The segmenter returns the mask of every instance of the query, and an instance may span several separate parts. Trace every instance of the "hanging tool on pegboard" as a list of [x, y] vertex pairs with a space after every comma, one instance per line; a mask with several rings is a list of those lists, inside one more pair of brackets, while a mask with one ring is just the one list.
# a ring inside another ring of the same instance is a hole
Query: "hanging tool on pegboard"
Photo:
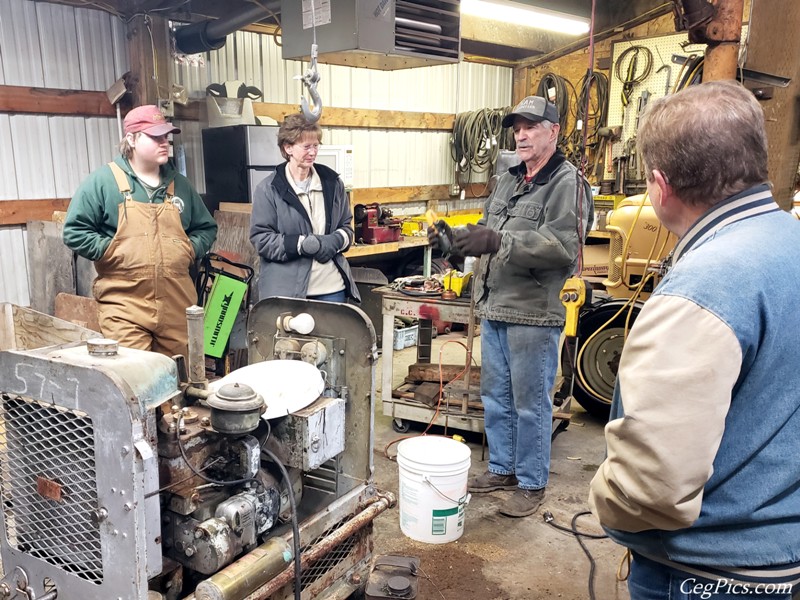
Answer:
[[[615, 65], [615, 75], [622, 83], [621, 101], [624, 108], [628, 105], [635, 86], [645, 81], [651, 72], [653, 61], [653, 56], [651, 51], [647, 47], [639, 45], [634, 45], [625, 50], [618, 59]], [[626, 63], [626, 58], [628, 61], [625, 70], [625, 76], [622, 75], [623, 67]], [[640, 58], [642, 62], [641, 70], [639, 66]]]

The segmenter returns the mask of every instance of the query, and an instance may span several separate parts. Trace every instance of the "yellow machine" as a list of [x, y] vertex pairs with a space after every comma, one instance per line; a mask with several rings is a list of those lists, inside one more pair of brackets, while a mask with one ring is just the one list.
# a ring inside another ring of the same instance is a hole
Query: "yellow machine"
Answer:
[[607, 229], [612, 235], [609, 247], [609, 265], [608, 276], [602, 283], [605, 290], [593, 290], [592, 302], [581, 308], [576, 337], [568, 338], [562, 353], [562, 370], [565, 375], [575, 374], [572, 395], [589, 413], [607, 419], [624, 341], [643, 303], [661, 279], [660, 265], [676, 244], [677, 238], [661, 225], [646, 194], [623, 199], [614, 210], [608, 213]]

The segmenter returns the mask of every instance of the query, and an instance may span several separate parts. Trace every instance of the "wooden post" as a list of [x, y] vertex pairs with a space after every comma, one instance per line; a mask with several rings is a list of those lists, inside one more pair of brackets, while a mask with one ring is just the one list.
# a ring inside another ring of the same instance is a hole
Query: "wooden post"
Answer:
[[744, 7], [744, 0], [719, 0], [716, 6], [715, 17], [705, 28], [705, 35], [709, 41], [705, 56], [703, 71], [703, 82], [726, 79], [735, 79], [738, 66], [738, 58]]
[[162, 17], [149, 15], [135, 17], [127, 26], [127, 36], [129, 43], [129, 55], [131, 71], [131, 92], [134, 107], [147, 104], [154, 104], [163, 108], [170, 97], [172, 81], [172, 73], [170, 67], [170, 35], [168, 21]]

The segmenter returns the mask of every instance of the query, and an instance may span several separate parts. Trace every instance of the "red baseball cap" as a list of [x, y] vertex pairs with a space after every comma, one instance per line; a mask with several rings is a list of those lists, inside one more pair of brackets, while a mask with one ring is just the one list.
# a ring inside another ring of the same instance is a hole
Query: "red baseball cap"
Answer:
[[156, 136], [161, 136], [170, 133], [180, 133], [181, 130], [168, 121], [156, 105], [144, 105], [133, 109], [127, 114], [124, 120], [124, 134], [130, 133], [143, 132], [149, 135]]

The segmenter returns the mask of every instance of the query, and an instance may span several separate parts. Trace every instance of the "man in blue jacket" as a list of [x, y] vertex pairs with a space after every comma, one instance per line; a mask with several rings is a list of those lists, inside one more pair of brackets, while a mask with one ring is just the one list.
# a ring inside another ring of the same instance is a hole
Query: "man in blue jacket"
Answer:
[[611, 418], [606, 428], [607, 457], [591, 483], [590, 506], [610, 536], [634, 553], [628, 585], [632, 600], [752, 598], [788, 599], [800, 578], [800, 376], [796, 358], [800, 327], [795, 288], [800, 277], [800, 225], [773, 201], [767, 177], [767, 146], [763, 112], [752, 94], [734, 81], [704, 83], [650, 104], [637, 133], [652, 204], [661, 222], [680, 238], [665, 266], [667, 273], [642, 310], [627, 339], [620, 363]]

